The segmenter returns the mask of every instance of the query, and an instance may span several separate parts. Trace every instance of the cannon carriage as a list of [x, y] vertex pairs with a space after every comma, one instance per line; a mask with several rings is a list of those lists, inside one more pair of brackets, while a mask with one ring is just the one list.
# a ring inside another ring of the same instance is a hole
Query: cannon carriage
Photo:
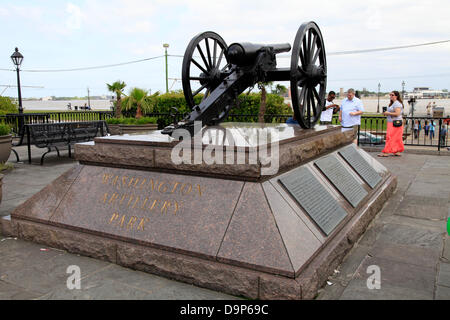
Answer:
[[[308, 22], [302, 24], [298, 30], [292, 47], [290, 68], [277, 68], [276, 54], [291, 51], [290, 43], [274, 44], [234, 43], [228, 46], [221, 36], [211, 31], [204, 32], [194, 37], [189, 43], [184, 56], [182, 66], [182, 82], [184, 94], [191, 111], [183, 120], [163, 128], [162, 133], [171, 135], [176, 129], [181, 128], [189, 130], [193, 135], [194, 121], [202, 121], [203, 125], [216, 125], [225, 119], [234, 105], [238, 95], [259, 82], [280, 81], [290, 81], [292, 105], [295, 117], [303, 129], [312, 128], [318, 120], [325, 102], [326, 83], [327, 73], [325, 48], [320, 30], [315, 22]], [[203, 94], [200, 104], [195, 104], [194, 97]]]

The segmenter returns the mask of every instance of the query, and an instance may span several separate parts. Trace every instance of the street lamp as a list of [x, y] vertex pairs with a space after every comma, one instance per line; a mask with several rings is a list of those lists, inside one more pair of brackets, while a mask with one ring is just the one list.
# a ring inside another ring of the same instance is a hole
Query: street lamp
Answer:
[[402, 81], [402, 101], [404, 99], [405, 89], [404, 90], [405, 85], [405, 81]]
[[23, 109], [22, 105], [21, 88], [20, 83], [19, 68], [23, 60], [23, 55], [19, 52], [17, 46], [14, 53], [10, 56], [13, 62], [16, 67], [17, 77], [18, 96], [19, 106], [19, 129], [21, 133], [23, 126]]
[[378, 93], [377, 98], [378, 96], [377, 112], [377, 113], [381, 112], [379, 111], [380, 109], [380, 91], [381, 85], [382, 84], [378, 83]]
[[165, 63], [166, 79], [166, 93], [168, 93], [168, 58], [167, 49], [169, 46], [169, 44], [165, 43], [166, 44], [163, 44], [164, 49], [165, 47]]

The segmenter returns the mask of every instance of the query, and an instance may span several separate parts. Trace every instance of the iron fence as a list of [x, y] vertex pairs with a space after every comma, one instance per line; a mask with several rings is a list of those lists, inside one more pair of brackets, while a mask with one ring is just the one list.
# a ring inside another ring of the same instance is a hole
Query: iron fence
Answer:
[[[424, 117], [404, 117], [404, 130], [403, 139], [405, 145], [414, 146], [436, 147], [439, 150], [444, 147], [450, 147], [449, 134], [450, 118]], [[105, 120], [114, 117], [113, 111], [67, 111], [65, 112], [37, 113], [9, 114], [0, 117], [0, 121], [10, 124], [15, 135], [20, 135], [19, 122], [21, 116], [24, 120], [24, 124], [62, 122], [94, 121]], [[379, 146], [384, 145], [386, 136], [387, 121], [386, 117], [380, 116], [361, 116], [361, 124], [358, 133], [358, 145]], [[161, 129], [175, 121], [180, 121], [187, 114], [153, 113], [148, 113], [146, 116], [157, 118], [158, 127]], [[258, 114], [231, 114], [223, 121], [228, 122], [258, 122]], [[266, 114], [263, 119], [267, 123], [284, 123], [292, 115], [282, 114]], [[332, 120], [332, 124], [339, 125], [338, 116], [334, 115]]]

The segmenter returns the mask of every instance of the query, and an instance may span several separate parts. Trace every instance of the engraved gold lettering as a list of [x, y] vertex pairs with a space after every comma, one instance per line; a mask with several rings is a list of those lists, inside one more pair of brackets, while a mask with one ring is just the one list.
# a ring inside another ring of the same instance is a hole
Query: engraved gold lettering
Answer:
[[111, 218], [109, 222], [110, 224], [114, 221], [119, 217], [119, 214], [117, 213], [113, 213], [113, 216], [112, 214]]
[[144, 226], [146, 222], [148, 222], [149, 219], [147, 218], [141, 218], [140, 222], [137, 228], [137, 230], [144, 230]]
[[119, 201], [119, 205], [123, 205], [122, 204], [126, 197], [126, 194], [123, 194], [121, 200]]
[[134, 187], [136, 188], [138, 181], [139, 183], [139, 178], [131, 177], [131, 178], [128, 184], [128, 188], [129, 186], [130, 188], [134, 181]]
[[168, 209], [169, 209], [170, 205], [170, 201], [164, 201], [163, 205], [161, 209], [161, 213], [166, 214]]
[[172, 189], [171, 193], [174, 193], [176, 189], [179, 184], [179, 182], [175, 182], [174, 187]]
[[103, 203], [106, 203], [108, 195], [108, 193], [105, 193], [103, 199]]
[[140, 200], [140, 198], [138, 195], [137, 197], [134, 204], [133, 203], [132, 209], [134, 209], [136, 205]]
[[131, 229], [132, 229], [134, 223], [135, 223], [138, 218], [135, 216], [131, 216], [129, 220], [126, 228], [128, 229], [126, 230]]
[[113, 204], [117, 199], [119, 195], [118, 193], [112, 193], [114, 194], [110, 197], [109, 204]]
[[126, 176], [122, 176], [122, 186], [126, 187], [128, 177]]
[[144, 178], [141, 183], [140, 186], [141, 190], [143, 188], [146, 183], [147, 179], [145, 178]]
[[[192, 185], [190, 184], [183, 184], [183, 185], [181, 189], [181, 194], [185, 195], [189, 194], [192, 190]], [[185, 191], [185, 188], [187, 185], [188, 187], [187, 191]]]
[[179, 205], [177, 201], [174, 201], [175, 208], [174, 213], [175, 216], [176, 214], [177, 210], [178, 212], [179, 206]]
[[125, 215], [123, 215], [120, 221], [120, 227], [122, 228], [124, 224], [125, 220]]
[[[119, 178], [120, 177], [116, 175], [112, 183], [113, 186], [116, 186]], [[118, 187], [120, 188], [119, 184]]]
[[127, 204], [127, 207], [129, 207], [131, 203], [134, 198], [134, 197], [135, 196], [131, 195], [129, 196], [129, 200]]
[[151, 186], [151, 190], [154, 191], [156, 187], [158, 181], [156, 181], [156, 184], [153, 179], [150, 179]]
[[155, 200], [154, 200], [152, 205], [149, 209], [150, 211], [153, 210], [154, 206], [155, 208], [156, 203], [160, 201], [161, 200], [157, 199]]
[[145, 209], [144, 208], [148, 200], [148, 197], [146, 197], [141, 207], [141, 209]]
[[[165, 193], [167, 191], [168, 187], [166, 183], [165, 182], [161, 182], [158, 188], [158, 191], [161, 193]], [[161, 190], [162, 186], [166, 186], [162, 189], [164, 190]]]
[[110, 175], [108, 174], [103, 174], [102, 184], [103, 182], [103, 184], [107, 184], [110, 177]]

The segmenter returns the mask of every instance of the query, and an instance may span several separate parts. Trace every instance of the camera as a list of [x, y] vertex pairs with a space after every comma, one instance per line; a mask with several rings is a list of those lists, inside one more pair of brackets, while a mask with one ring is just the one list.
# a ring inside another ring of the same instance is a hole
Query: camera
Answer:
[[387, 107], [384, 107], [382, 108], [384, 113], [385, 112], [387, 111]]

